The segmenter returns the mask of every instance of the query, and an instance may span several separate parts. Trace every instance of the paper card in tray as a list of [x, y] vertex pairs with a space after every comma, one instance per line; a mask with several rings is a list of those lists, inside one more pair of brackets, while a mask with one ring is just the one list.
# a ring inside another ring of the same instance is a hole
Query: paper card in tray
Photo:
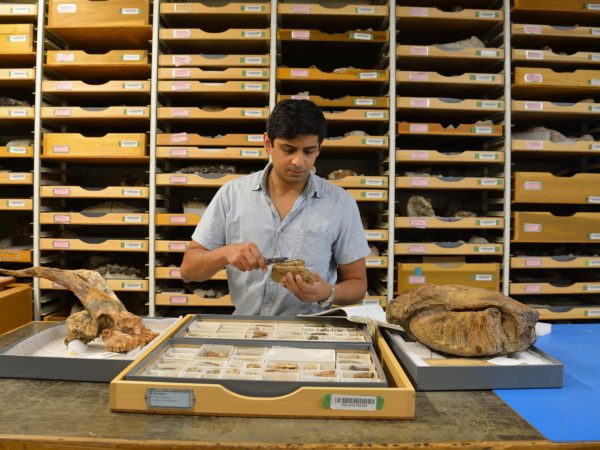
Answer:
[[353, 306], [332, 308], [318, 313], [305, 315], [298, 315], [298, 317], [338, 316], [345, 317], [350, 321], [354, 322], [367, 324], [371, 333], [374, 334], [375, 328], [379, 326], [386, 328], [403, 331], [401, 326], [387, 322], [385, 310], [378, 304], [366, 304]]

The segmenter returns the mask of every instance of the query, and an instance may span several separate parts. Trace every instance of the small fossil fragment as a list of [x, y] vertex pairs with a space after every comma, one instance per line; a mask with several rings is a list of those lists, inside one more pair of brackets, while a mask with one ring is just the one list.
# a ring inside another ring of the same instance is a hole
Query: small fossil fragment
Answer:
[[300, 275], [306, 284], [312, 284], [314, 280], [310, 272], [306, 269], [304, 261], [299, 259], [293, 259], [281, 263], [277, 263], [273, 265], [272, 272], [272, 279], [277, 282], [281, 282], [283, 278], [287, 273], [291, 273], [294, 275]]

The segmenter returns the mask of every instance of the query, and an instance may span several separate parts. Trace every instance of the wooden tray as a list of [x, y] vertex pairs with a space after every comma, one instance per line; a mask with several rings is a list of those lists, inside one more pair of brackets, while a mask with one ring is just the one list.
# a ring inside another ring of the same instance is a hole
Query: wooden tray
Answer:
[[270, 63], [270, 55], [258, 55], [230, 54], [225, 55], [205, 54], [161, 54], [159, 57], [159, 67], [183, 67], [225, 69], [236, 67], [269, 67]]
[[162, 213], [156, 213], [155, 226], [195, 226], [200, 222], [201, 218], [198, 214], [184, 214]]
[[551, 320], [571, 320], [575, 319], [590, 320], [597, 320], [600, 315], [600, 308], [596, 305], [589, 305], [591, 306], [577, 307], [573, 307], [566, 310], [555, 311], [547, 308], [539, 307], [534, 308], [538, 311], [540, 315], [539, 319], [544, 321]]
[[388, 42], [388, 31], [364, 31], [360, 30], [354, 31], [349, 31], [341, 33], [328, 33], [313, 29], [285, 29], [279, 28], [277, 34], [278, 41], [297, 41], [324, 42], [357, 43], [384, 43]]
[[567, 144], [561, 143], [556, 143], [549, 141], [515, 139], [511, 141], [511, 147], [513, 152], [532, 153], [542, 153], [555, 154], [563, 156], [579, 155], [583, 154], [588, 155], [600, 154], [600, 142], [596, 141], [594, 142], [580, 141]]
[[245, 175], [238, 174], [224, 174], [217, 178], [209, 177], [204, 177], [200, 175], [190, 174], [162, 173], [156, 175], [156, 182], [157, 186], [178, 186], [201, 187], [211, 187], [215, 188], [220, 187], [229, 181]]
[[212, 148], [173, 146], [166, 146], [162, 147], [157, 147], [156, 158], [173, 159], [200, 159], [237, 160], [267, 160], [268, 156], [264, 149], [255, 147], [234, 147]]
[[394, 243], [394, 254], [397, 255], [484, 255], [503, 255], [503, 245], [491, 243], [489, 244], [475, 244], [467, 243], [451, 247], [434, 243]]
[[218, 137], [204, 136], [198, 134], [182, 132], [183, 133], [161, 133], [156, 135], [157, 145], [161, 146], [182, 145], [189, 145], [216, 148], [217, 147], [227, 147], [231, 146], [235, 147], [256, 146], [263, 147], [263, 134], [226, 134]]
[[33, 185], [33, 174], [29, 172], [18, 172], [0, 171], [0, 185]]
[[[155, 271], [155, 275], [156, 279], [181, 279], [180, 269], [171, 267], [156, 267]], [[226, 270], [220, 270], [209, 279], [213, 280], [227, 280]]]
[[383, 269], [388, 267], [388, 260], [387, 256], [367, 256], [365, 259], [367, 269]]
[[101, 251], [134, 252], [148, 252], [148, 240], [131, 240], [109, 239], [96, 243], [91, 243], [79, 239], [57, 238], [40, 238], [40, 250], [46, 250], [85, 251]]
[[28, 88], [33, 91], [35, 89], [34, 85], [35, 79], [35, 68], [0, 68], [0, 88], [4, 89], [21, 88]]
[[536, 242], [559, 243], [596, 243], [600, 242], [600, 213], [582, 212], [576, 213], [571, 216], [556, 216], [548, 212], [514, 212], [514, 242]]
[[99, 27], [137, 26], [149, 24], [150, 5], [148, 0], [104, 0], [100, 2], [89, 0], [49, 0], [48, 7], [48, 27], [72, 28]]
[[499, 289], [500, 265], [496, 263], [400, 263], [398, 266], [398, 288], [401, 293], [424, 283], [445, 284], [459, 284], [489, 289], [497, 291]]
[[0, 198], [0, 211], [33, 211], [33, 200], [29, 198]]
[[429, 189], [458, 190], [468, 189], [471, 190], [504, 190], [504, 179], [492, 177], [446, 177], [408, 176], [396, 176], [395, 187], [401, 189]]
[[445, 127], [438, 123], [420, 123], [398, 122], [398, 126], [397, 130], [399, 134], [416, 135], [434, 135], [457, 136], [472, 136], [497, 137], [502, 136], [503, 129], [502, 125], [488, 125], [462, 124], [453, 129]]
[[556, 53], [550, 50], [544, 50], [512, 49], [512, 61], [517, 64], [527, 63], [530, 66], [540, 66], [545, 67], [550, 66], [554, 67], [563, 65], [570, 66], [597, 66], [600, 59], [600, 53], [581, 51], [567, 55]]
[[324, 111], [324, 115], [328, 123], [358, 122], [372, 122], [387, 123], [389, 120], [388, 110], [384, 109], [347, 109], [347, 110], [335, 112]]
[[33, 41], [33, 24], [0, 24], [0, 55], [19, 54], [29, 54], [34, 52]]
[[388, 190], [368, 189], [346, 189], [349, 194], [358, 202], [388, 202]]
[[367, 188], [365, 187], [383, 188], [388, 186], [388, 178], [384, 176], [348, 176], [341, 179], [335, 180], [328, 180], [331, 184], [345, 188]]
[[190, 68], [186, 67], [171, 67], [167, 68], [159, 68], [158, 73], [158, 80], [165, 80], [187, 79], [192, 80], [220, 80], [224, 81], [229, 80], [269, 80], [269, 71], [267, 68], [253, 67], [231, 67], [219, 70], [214, 69], [210, 70], [194, 67]]
[[0, 15], [3, 23], [33, 23], [37, 21], [37, 4], [21, 3], [4, 3], [0, 5]]
[[200, 297], [194, 294], [164, 293], [157, 293], [155, 296], [155, 304], [161, 306], [200, 306], [204, 307], [208, 306], [215, 307], [233, 307], [229, 294], [219, 298], [206, 298]]
[[158, 120], [164, 120], [191, 121], [196, 122], [196, 120], [201, 119], [205, 122], [210, 121], [216, 121], [220, 122], [224, 120], [235, 122], [265, 121], [269, 115], [269, 108], [254, 107], [250, 108], [228, 107], [220, 111], [207, 111], [197, 107], [158, 107]]
[[389, 107], [389, 101], [388, 97], [377, 97], [355, 96], [345, 96], [333, 99], [323, 97], [316, 95], [306, 95], [302, 94], [288, 95], [277, 94], [277, 101], [292, 99], [304, 99], [313, 101], [318, 106], [322, 108], [385, 108]]
[[585, 256], [575, 257], [568, 257], [570, 256], [560, 257], [534, 256], [520, 256], [518, 257], [511, 257], [510, 262], [511, 268], [542, 269], [550, 268], [571, 269], [591, 269], [600, 268], [600, 257], [589, 257]]
[[[105, 281], [111, 289], [116, 292], [148, 292], [149, 285], [148, 280], [132, 279], [109, 279]], [[62, 286], [47, 279], [40, 279], [40, 289], [63, 290], [67, 290]]]
[[100, 215], [96, 215], [68, 212], [40, 212], [40, 224], [74, 224], [97, 225], [148, 225], [148, 213], [108, 213]]
[[55, 198], [59, 197], [72, 198], [95, 198], [99, 199], [120, 198], [118, 199], [127, 198], [147, 199], [149, 196], [149, 187], [141, 187], [113, 186], [93, 188], [89, 187], [73, 186], [41, 186], [40, 195], [43, 198]]
[[0, 146], [0, 158], [33, 158], [33, 146], [14, 146], [8, 147], [4, 146]]
[[157, 252], [180, 253], [184, 253], [190, 241], [183, 241], [167, 240], [159, 239], [155, 241], [155, 251]]
[[514, 202], [520, 203], [567, 204], [600, 204], [600, 174], [590, 173], [579, 173], [572, 176], [566, 177], [555, 176], [551, 173], [545, 172], [515, 172], [514, 195]]
[[525, 283], [515, 282], [510, 282], [510, 295], [538, 295], [575, 294], [597, 294], [600, 290], [600, 282], [580, 282], [574, 283], [569, 286], [559, 287], [555, 286], [550, 283], [543, 283], [529, 282]]
[[303, 85], [309, 82], [324, 84], [330, 83], [334, 84], [357, 83], [377, 83], [381, 84], [389, 81], [388, 70], [364, 70], [351, 68], [347, 68], [344, 72], [339, 73], [335, 72], [326, 72], [316, 68], [285, 68], [279, 67], [276, 72], [277, 79], [281, 81], [302, 81]]
[[136, 80], [150, 77], [150, 66], [147, 50], [113, 50], [99, 54], [91, 54], [81, 50], [48, 50], [46, 54], [46, 61], [45, 68], [71, 79], [98, 78], [106, 78]]
[[32, 256], [32, 249], [18, 248], [5, 248], [0, 250], [0, 262], [12, 262], [27, 263], [31, 263], [33, 259]]
[[63, 158], [66, 156], [98, 158], [136, 158], [146, 156], [146, 134], [142, 133], [109, 133], [101, 137], [87, 137], [77, 133], [44, 133], [43, 138], [43, 146], [42, 155], [46, 158], [50, 158], [54, 157]]
[[466, 150], [459, 153], [446, 153], [436, 150], [416, 150], [404, 149], [402, 150], [396, 150], [396, 162], [422, 163], [426, 164], [430, 163], [467, 164], [471, 163], [478, 164], [489, 162], [490, 163], [504, 163], [504, 152], [500, 151], [486, 151]]
[[439, 217], [400, 217], [396, 216], [394, 222], [395, 228], [436, 229], [504, 229], [504, 218], [486, 217], [446, 218], [449, 220], [444, 220]]
[[359, 150], [369, 151], [373, 150], [378, 151], [383, 149], [387, 149], [389, 144], [387, 136], [346, 136], [339, 139], [326, 138], [322, 144], [322, 150], [331, 151], [346, 151]]

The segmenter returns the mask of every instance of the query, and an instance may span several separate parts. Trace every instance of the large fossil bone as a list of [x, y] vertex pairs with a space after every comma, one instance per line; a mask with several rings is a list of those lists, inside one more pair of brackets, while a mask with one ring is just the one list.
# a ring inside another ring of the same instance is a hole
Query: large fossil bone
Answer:
[[82, 303], [85, 309], [70, 315], [67, 321], [67, 335], [65, 339], [65, 344], [77, 339], [87, 343], [101, 336], [107, 350], [115, 352], [125, 352], [146, 344], [159, 334], [154, 332], [144, 326], [140, 317], [128, 312], [125, 307], [105, 281], [97, 272], [88, 270], [65, 270], [43, 267], [32, 267], [21, 270], [10, 270], [0, 269], [0, 274], [18, 277], [38, 277], [47, 279], [72, 291]]
[[533, 309], [499, 293], [484, 289], [458, 285], [442, 285], [426, 284], [399, 295], [387, 308], [386, 314], [388, 322], [400, 325], [419, 342], [434, 350], [452, 355], [465, 356], [490, 356], [510, 353], [526, 349], [536, 341], [535, 325], [539, 317], [538, 312]]

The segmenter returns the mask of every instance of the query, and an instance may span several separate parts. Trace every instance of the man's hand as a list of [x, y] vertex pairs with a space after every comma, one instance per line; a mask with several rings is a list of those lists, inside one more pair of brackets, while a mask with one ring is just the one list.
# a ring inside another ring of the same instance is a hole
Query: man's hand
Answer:
[[325, 300], [329, 297], [331, 289], [329, 284], [321, 276], [313, 272], [311, 274], [314, 280], [312, 284], [305, 283], [300, 275], [295, 276], [291, 273], [287, 273], [283, 278], [281, 284], [296, 296], [299, 300], [306, 302], [313, 302]]
[[243, 272], [254, 270], [259, 268], [264, 272], [268, 272], [268, 267], [266, 263], [266, 260], [262, 255], [256, 244], [252, 242], [245, 242], [247, 243], [235, 244], [231, 244], [227, 246], [226, 259], [228, 264], [235, 267]]

